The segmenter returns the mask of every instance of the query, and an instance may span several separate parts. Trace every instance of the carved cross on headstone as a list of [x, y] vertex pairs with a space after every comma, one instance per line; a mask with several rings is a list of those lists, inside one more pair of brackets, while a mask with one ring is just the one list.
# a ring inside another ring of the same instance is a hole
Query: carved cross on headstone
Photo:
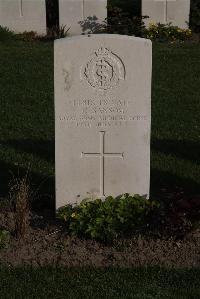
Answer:
[[82, 19], [84, 22], [85, 18], [85, 0], [82, 0]]
[[153, 0], [156, 2], [164, 2], [164, 23], [166, 24], [168, 21], [168, 3], [171, 2], [176, 2], [176, 0]]
[[99, 153], [86, 153], [82, 152], [81, 154], [81, 158], [85, 157], [94, 158], [99, 158], [100, 164], [100, 195], [99, 193], [100, 198], [105, 198], [104, 185], [104, 178], [105, 174], [104, 161], [105, 158], [124, 158], [124, 153], [105, 153], [104, 147], [105, 143], [105, 138], [104, 140], [105, 134], [104, 130], [99, 132], [100, 136], [100, 148]]
[[19, 11], [20, 17], [23, 17], [23, 0], [19, 0]]

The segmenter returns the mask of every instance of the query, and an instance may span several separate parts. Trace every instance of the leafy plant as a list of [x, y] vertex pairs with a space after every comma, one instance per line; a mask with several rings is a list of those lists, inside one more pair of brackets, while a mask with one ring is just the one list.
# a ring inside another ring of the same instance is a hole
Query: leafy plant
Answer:
[[84, 20], [79, 22], [80, 25], [82, 29], [83, 34], [95, 34], [102, 33], [106, 32], [106, 28], [107, 28], [106, 22], [99, 22], [99, 19], [95, 16], [89, 16]]
[[9, 28], [0, 26], [0, 41], [2, 41], [11, 40], [15, 38], [15, 36], [14, 31], [13, 33], [10, 29], [9, 31]]
[[47, 38], [50, 39], [56, 39], [63, 38], [67, 36], [70, 29], [70, 26], [66, 31], [66, 25], [62, 25], [60, 26], [57, 25], [53, 26], [54, 27], [48, 29]]
[[168, 42], [183, 41], [191, 39], [192, 33], [190, 29], [183, 29], [179, 28], [176, 26], [172, 26], [171, 23], [166, 24], [156, 23], [151, 22], [149, 25], [149, 26], [144, 32], [144, 37], [148, 38], [155, 41], [164, 42]]
[[0, 228], [0, 249], [4, 249], [7, 245], [10, 237], [10, 235], [9, 231], [5, 230], [1, 230]]
[[98, 199], [94, 200], [88, 199], [83, 200], [79, 205], [72, 206], [70, 204], [63, 207], [58, 210], [58, 217], [66, 222], [68, 228], [71, 234], [77, 236], [91, 238], [103, 241], [111, 241], [116, 238], [126, 236], [131, 234], [138, 228], [145, 227], [148, 223], [148, 217], [153, 209], [158, 206], [158, 203], [148, 200], [144, 197], [137, 195], [132, 196], [129, 194], [125, 194], [114, 198], [111, 195], [104, 200]]
[[117, 34], [133, 35], [138, 36], [143, 36], [143, 35], [145, 28], [144, 21], [142, 20], [146, 17], [133, 16], [127, 11], [121, 10], [123, 9], [117, 6], [113, 6], [111, 5], [112, 4], [108, 5], [108, 20], [107, 31], [108, 33]]
[[26, 42], [33, 41], [37, 39], [38, 37], [36, 32], [32, 31], [25, 31], [22, 33], [16, 34], [17, 39], [22, 40]]

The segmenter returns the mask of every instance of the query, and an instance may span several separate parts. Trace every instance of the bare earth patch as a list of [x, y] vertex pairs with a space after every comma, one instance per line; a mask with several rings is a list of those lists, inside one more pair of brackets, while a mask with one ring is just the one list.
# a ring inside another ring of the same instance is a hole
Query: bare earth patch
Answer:
[[[179, 268], [184, 267], [188, 268], [200, 266], [200, 229], [188, 235], [183, 240], [150, 238], [139, 236], [129, 239], [116, 241], [114, 245], [110, 246], [90, 240], [83, 240], [71, 237], [66, 233], [60, 223], [55, 221], [52, 217], [43, 218], [36, 215], [32, 215], [31, 223], [32, 224], [26, 234], [25, 238], [21, 239], [16, 239], [12, 234], [6, 249], [0, 249], [0, 263], [7, 266], [30, 265], [38, 266], [51, 265], [76, 266], [95, 266], [100, 267], [115, 266], [126, 267], [154, 265], [158, 265], [166, 267], [174, 267]], [[13, 213], [9, 211], [0, 212], [0, 227], [13, 232], [14, 226], [14, 220]]]

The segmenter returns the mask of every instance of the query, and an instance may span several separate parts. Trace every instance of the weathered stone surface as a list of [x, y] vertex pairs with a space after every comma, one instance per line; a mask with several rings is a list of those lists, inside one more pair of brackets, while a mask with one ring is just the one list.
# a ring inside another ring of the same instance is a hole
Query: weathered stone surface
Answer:
[[151, 107], [151, 72], [152, 64], [151, 41], [144, 39], [115, 35], [90, 35], [63, 39], [55, 41], [55, 106], [56, 140], [56, 204], [57, 208], [66, 204], [78, 202], [87, 196], [102, 197], [110, 195], [117, 195], [128, 192], [149, 196], [150, 168], [150, 129]]
[[145, 16], [149, 16], [149, 18], [145, 20], [146, 27], [147, 26], [148, 26], [150, 22], [159, 22], [163, 24], [170, 23], [170, 22], [174, 25], [179, 27], [180, 28], [186, 28], [188, 27], [187, 22], [189, 22], [190, 6], [190, 0], [142, 0], [142, 15]]
[[69, 32], [68, 32], [70, 36], [79, 35], [83, 33], [91, 33], [95, 31], [100, 28], [101, 30], [107, 16], [107, 0], [59, 0], [59, 19], [60, 25], [65, 26], [66, 24], [66, 29], [70, 28]]
[[13, 31], [17, 33], [27, 31], [34, 31], [40, 34], [46, 34], [46, 9], [45, 0], [0, 0], [0, 25], [8, 28]]

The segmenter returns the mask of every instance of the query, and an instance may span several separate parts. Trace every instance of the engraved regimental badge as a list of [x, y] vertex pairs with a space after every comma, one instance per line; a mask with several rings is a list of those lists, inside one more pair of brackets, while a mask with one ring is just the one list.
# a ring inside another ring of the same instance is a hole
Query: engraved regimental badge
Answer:
[[117, 86], [120, 81], [125, 79], [125, 67], [121, 59], [115, 54], [110, 50], [104, 47], [101, 47], [92, 54], [89, 61], [86, 66], [82, 68], [81, 74], [82, 78], [85, 78], [89, 85], [96, 89], [101, 91], [105, 91]]

